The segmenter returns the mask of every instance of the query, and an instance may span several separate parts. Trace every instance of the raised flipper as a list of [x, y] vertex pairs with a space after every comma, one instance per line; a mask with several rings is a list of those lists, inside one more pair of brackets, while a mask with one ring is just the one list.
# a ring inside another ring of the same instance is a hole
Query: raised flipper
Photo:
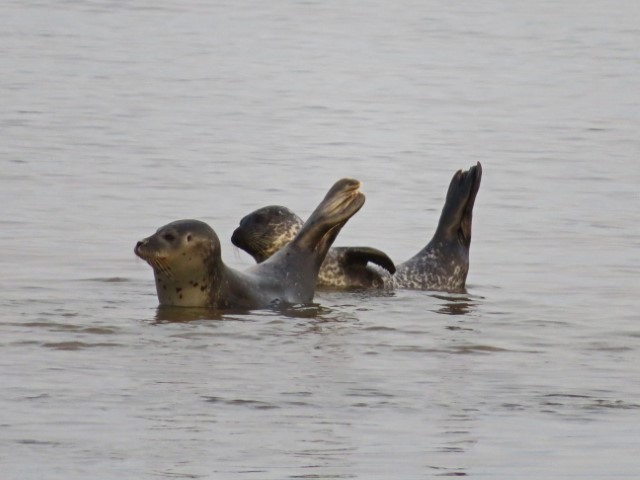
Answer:
[[396, 270], [394, 263], [388, 255], [380, 250], [370, 247], [334, 247], [334, 249], [343, 259], [347, 264], [360, 264], [365, 267], [370, 262], [381, 267], [391, 274], [394, 274]]
[[482, 167], [479, 162], [466, 171], [459, 170], [454, 174], [449, 186], [446, 198], [436, 231], [429, 243], [420, 251], [406, 262], [399, 264], [393, 282], [396, 288], [418, 289], [457, 292], [464, 291], [469, 265], [469, 253], [471, 241], [472, 221], [472, 214], [475, 201], [480, 185], [482, 174]]
[[335, 247], [330, 249], [320, 269], [317, 280], [318, 287], [343, 289], [360, 288], [383, 288], [386, 282], [396, 270], [394, 263], [384, 252], [370, 247]]
[[450, 239], [458, 237], [461, 244], [468, 250], [471, 242], [472, 218], [472, 214], [475, 201], [481, 183], [482, 171], [482, 167], [479, 161], [477, 164], [466, 171], [459, 171], [454, 174], [449, 186], [445, 203], [440, 217], [439, 222], [434, 238], [445, 239]]

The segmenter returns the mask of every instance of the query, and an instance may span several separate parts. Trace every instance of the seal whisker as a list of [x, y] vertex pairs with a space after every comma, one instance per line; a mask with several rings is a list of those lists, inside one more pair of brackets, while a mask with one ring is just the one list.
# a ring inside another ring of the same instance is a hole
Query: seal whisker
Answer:
[[147, 261], [154, 271], [158, 272], [172, 278], [173, 276], [170, 266], [169, 266], [165, 257], [144, 255], [146, 256], [142, 257]]
[[156, 264], [159, 270], [160, 271], [164, 274], [170, 278], [173, 278], [173, 273], [170, 266], [168, 265], [167, 260], [165, 257], [156, 257]]

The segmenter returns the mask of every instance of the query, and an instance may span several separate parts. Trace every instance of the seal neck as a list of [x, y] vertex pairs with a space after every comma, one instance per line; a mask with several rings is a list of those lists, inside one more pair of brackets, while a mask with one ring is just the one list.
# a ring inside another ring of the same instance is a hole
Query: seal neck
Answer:
[[161, 305], [192, 307], [205, 307], [210, 306], [211, 291], [216, 289], [220, 276], [220, 262], [216, 262], [209, 258], [198, 264], [191, 264], [186, 268], [174, 268], [168, 273], [154, 271], [158, 298]]

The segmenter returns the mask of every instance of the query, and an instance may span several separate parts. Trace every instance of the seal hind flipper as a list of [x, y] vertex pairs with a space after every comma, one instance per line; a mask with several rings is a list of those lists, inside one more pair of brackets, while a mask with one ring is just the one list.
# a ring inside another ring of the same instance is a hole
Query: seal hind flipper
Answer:
[[471, 243], [472, 221], [472, 215], [476, 197], [479, 190], [482, 176], [482, 166], [480, 162], [477, 162], [476, 166], [471, 168], [469, 171], [469, 175], [473, 175], [473, 185], [466, 204], [464, 213], [461, 222], [461, 232], [463, 236], [466, 247], [469, 248]]
[[[370, 247], [335, 247], [330, 249], [319, 271], [317, 279], [317, 286], [332, 289], [375, 288], [384, 288], [386, 282], [396, 270], [393, 262], [384, 252]], [[375, 264], [370, 266], [369, 262]]]
[[396, 270], [395, 264], [387, 254], [380, 250], [370, 247], [335, 247], [335, 250], [341, 250], [344, 256], [344, 260], [349, 263], [355, 263], [365, 266], [370, 262], [384, 269], [391, 274], [394, 274]]
[[466, 171], [458, 170], [453, 176], [449, 186], [445, 202], [441, 214], [436, 232], [434, 237], [451, 238], [459, 236], [462, 244], [468, 249], [471, 241], [472, 211], [480, 185], [482, 174], [482, 167], [479, 161], [476, 165]]
[[395, 288], [401, 288], [458, 292], [464, 291], [469, 267], [469, 254], [471, 239], [472, 213], [476, 197], [479, 190], [482, 173], [482, 165], [478, 162], [466, 171], [459, 170], [452, 177], [436, 231], [427, 245], [410, 259], [397, 266], [397, 273], [392, 278]]
[[364, 195], [359, 192], [360, 182], [354, 179], [344, 178], [335, 183], [318, 206], [313, 212], [293, 239], [289, 244], [299, 247], [314, 248], [322, 254], [316, 256], [320, 266], [333, 242], [348, 219], [360, 209], [364, 203]]

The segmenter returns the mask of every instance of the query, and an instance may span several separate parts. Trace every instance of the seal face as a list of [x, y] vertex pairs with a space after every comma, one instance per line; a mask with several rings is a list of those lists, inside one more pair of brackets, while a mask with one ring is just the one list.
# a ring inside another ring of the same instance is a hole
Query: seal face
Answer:
[[220, 242], [215, 232], [206, 223], [196, 220], [179, 220], [163, 226], [153, 235], [138, 242], [134, 250], [137, 255], [146, 261], [153, 268], [158, 298], [161, 305], [198, 305], [206, 303], [212, 286], [219, 269], [214, 268], [220, 261]]
[[271, 205], [256, 210], [242, 219], [239, 227], [234, 230], [231, 240], [234, 245], [250, 254], [257, 263], [261, 263], [289, 243], [302, 228], [304, 221], [293, 212], [284, 206]]
[[[384, 288], [385, 277], [395, 272], [395, 266], [392, 260], [382, 251], [369, 247], [335, 247], [330, 249], [318, 273], [317, 286], [329, 288]], [[293, 239], [304, 223], [295, 213], [283, 206], [273, 205], [258, 209], [244, 217], [231, 236], [232, 243], [248, 253], [259, 263], [263, 261], [282, 248]], [[367, 263], [372, 263], [382, 268], [374, 268]]]
[[[394, 268], [393, 263], [383, 252], [365, 247], [354, 247], [332, 248], [328, 254], [318, 276], [318, 286], [331, 287], [375, 287], [433, 290], [456, 292], [464, 291], [469, 265], [469, 251], [471, 239], [472, 214], [482, 175], [482, 168], [479, 162], [466, 171], [459, 170], [453, 175], [435, 234], [426, 246], [410, 259]], [[242, 219], [232, 238], [234, 244], [251, 255], [259, 262], [269, 257], [270, 252], [283, 247], [302, 220], [289, 209], [279, 206], [269, 206], [257, 210]], [[368, 261], [384, 268], [367, 265]]]
[[352, 179], [342, 179], [335, 183], [325, 197], [289, 243], [265, 261], [242, 272], [226, 266], [222, 260], [219, 239], [210, 226], [198, 220], [179, 220], [163, 226], [152, 235], [138, 242], [134, 249], [135, 254], [147, 262], [153, 268], [159, 304], [177, 306], [250, 309], [266, 307], [275, 302], [302, 303], [312, 302], [318, 271], [331, 245], [344, 225], [364, 205], [365, 197], [359, 190], [361, 183]]

